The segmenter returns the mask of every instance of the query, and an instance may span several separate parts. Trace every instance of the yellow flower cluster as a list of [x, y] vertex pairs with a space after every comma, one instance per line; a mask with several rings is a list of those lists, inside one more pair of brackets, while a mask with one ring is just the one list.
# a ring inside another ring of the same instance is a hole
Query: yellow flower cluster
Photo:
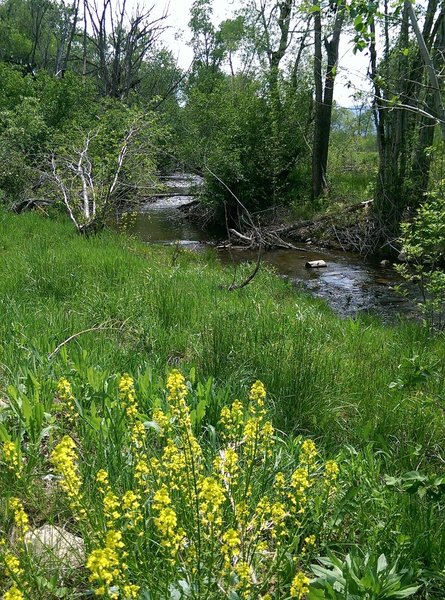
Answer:
[[14, 517], [14, 523], [18, 530], [20, 539], [23, 539], [24, 535], [29, 529], [29, 520], [27, 515], [24, 510], [23, 504], [18, 498], [12, 497], [9, 501], [9, 508], [13, 511]]
[[95, 593], [98, 596], [103, 596], [108, 593], [110, 598], [119, 598], [119, 591], [110, 591], [109, 588], [114, 585], [118, 585], [122, 577], [123, 567], [121, 560], [120, 550], [124, 547], [122, 540], [122, 534], [117, 531], [109, 531], [107, 534], [104, 547], [92, 551], [87, 560], [86, 566], [90, 573], [89, 579], [91, 583], [98, 584]]
[[65, 378], [63, 377], [59, 379], [57, 389], [57, 396], [60, 402], [62, 411], [66, 417], [68, 421], [73, 422], [75, 417], [75, 401], [70, 382]]
[[[216, 454], [207, 454], [207, 446], [203, 449], [194, 435], [187, 398], [187, 385], [181, 373], [175, 370], [168, 377], [167, 409], [154, 408], [151, 419], [158, 424], [159, 442], [152, 444], [152, 453], [148, 456], [145, 429], [141, 422], [132, 378], [125, 374], [119, 383], [120, 402], [125, 411], [126, 424], [131, 436], [132, 471], [136, 487], [117, 495], [110, 487], [108, 473], [102, 470], [97, 473], [97, 484], [103, 496], [103, 510], [107, 526], [106, 541], [89, 556], [87, 565], [90, 571], [90, 581], [98, 586], [95, 594], [115, 598], [136, 598], [138, 588], [130, 584], [126, 576], [125, 557], [131, 546], [127, 544], [127, 535], [144, 535], [146, 528], [152, 527], [167, 565], [178, 567], [190, 576], [218, 587], [226, 598], [235, 593], [246, 600], [254, 595], [266, 600], [271, 567], [286, 552], [295, 552], [296, 543], [301, 539], [297, 564], [315, 548], [316, 538], [301, 529], [300, 515], [312, 508], [314, 494], [323, 493], [328, 497], [333, 488], [325, 489], [334, 482], [338, 474], [338, 464], [329, 460], [323, 469], [318, 460], [317, 448], [312, 440], [304, 440], [300, 446], [299, 462], [290, 476], [280, 472], [274, 473], [274, 466], [270, 458], [275, 452], [275, 431], [267, 416], [265, 387], [257, 380], [251, 388], [247, 408], [238, 400], [221, 410], [220, 429], [224, 444]], [[302, 599], [309, 590], [309, 579], [300, 571], [293, 580], [287, 595]], [[151, 519], [142, 518], [142, 505], [146, 498], [152, 500], [148, 509]], [[211, 562], [211, 573], [204, 573]]]
[[3, 451], [4, 459], [8, 467], [15, 475], [19, 479], [20, 479], [23, 467], [20, 454], [18, 450], [17, 444], [11, 441], [7, 441], [3, 443]]
[[168, 431], [170, 423], [170, 421], [168, 417], [164, 412], [164, 411], [159, 408], [157, 408], [153, 410], [152, 417], [154, 422], [157, 423], [161, 430], [161, 434], [166, 434]]
[[224, 490], [215, 478], [210, 477], [206, 477], [200, 480], [198, 496], [200, 503], [200, 515], [203, 524], [213, 527], [220, 527], [222, 523], [222, 506], [225, 500], [225, 495]]
[[187, 389], [184, 377], [179, 371], [175, 369], [170, 374], [167, 380], [168, 400], [169, 405], [174, 416], [180, 419], [189, 418], [189, 414], [188, 407], [185, 401], [185, 398], [187, 394]]
[[178, 552], [181, 548], [184, 542], [184, 531], [178, 527], [177, 519], [177, 515], [172, 505], [172, 501], [168, 492], [167, 487], [164, 485], [154, 493], [152, 508], [156, 515], [154, 518], [154, 523], [161, 541], [161, 545], [168, 553], [170, 562], [174, 562]]
[[312, 467], [315, 462], [317, 454], [316, 444], [311, 439], [307, 439], [302, 443], [300, 451], [300, 463], [307, 466], [308, 468]]
[[[127, 522], [127, 526], [132, 529], [136, 529], [139, 523], [143, 521], [143, 517], [141, 513], [141, 509], [140, 496], [133, 491], [129, 489], [122, 497], [122, 506], [123, 516]], [[143, 535], [142, 530], [138, 535]]]
[[134, 383], [132, 377], [128, 374], [124, 374], [120, 379], [118, 384], [119, 396], [121, 403], [122, 408], [124, 408], [128, 417], [131, 419], [135, 418], [138, 414], [138, 407], [136, 399], [136, 395], [134, 387]]
[[6, 569], [6, 575], [11, 578], [17, 579], [23, 575], [25, 571], [21, 567], [19, 559], [14, 555], [9, 552], [4, 556], [4, 561]]
[[238, 577], [238, 582], [237, 589], [241, 591], [241, 596], [246, 599], [250, 598], [250, 594], [252, 583], [251, 573], [249, 564], [245, 561], [242, 560], [236, 563], [235, 572]]
[[239, 441], [241, 438], [244, 420], [244, 411], [242, 403], [238, 400], [235, 400], [230, 407], [226, 406], [222, 408], [219, 422], [222, 427], [222, 431], [221, 434], [223, 439], [227, 442], [232, 442]]
[[81, 492], [82, 482], [78, 470], [76, 448], [74, 441], [69, 436], [65, 436], [54, 449], [50, 457], [55, 471], [60, 477], [59, 484], [70, 500], [70, 506], [74, 514], [75, 518], [80, 519], [86, 516], [86, 512], [83, 506], [83, 497]]
[[309, 587], [310, 579], [302, 572], [298, 572], [295, 576], [292, 582], [290, 590], [290, 594], [291, 598], [296, 598], [300, 600], [309, 592]]
[[330, 460], [326, 462], [324, 472], [324, 482], [327, 487], [329, 487], [334, 484], [338, 476], [339, 472], [339, 467], [336, 461]]
[[125, 410], [126, 415], [131, 438], [131, 452], [135, 461], [134, 476], [139, 493], [147, 493], [148, 491], [146, 479], [149, 472], [148, 461], [148, 457], [144, 449], [146, 441], [146, 430], [144, 425], [139, 419], [139, 409], [134, 386], [134, 381], [130, 375], [124, 374], [120, 379], [118, 384], [119, 394], [121, 405]]
[[222, 536], [222, 541], [221, 552], [223, 556], [226, 570], [232, 565], [235, 559], [239, 556], [240, 550], [241, 539], [238, 532], [233, 529], [228, 529]]
[[300, 553], [304, 556], [314, 548], [316, 543], [316, 536], [312, 534], [306, 537], [305, 536], [304, 543], [303, 547]]
[[216, 457], [213, 462], [213, 467], [219, 478], [227, 489], [236, 484], [239, 473], [239, 458], [237, 452], [230, 446], [220, 452], [219, 456]]
[[102, 469], [96, 473], [96, 480], [100, 492], [103, 496], [103, 512], [106, 523], [105, 547], [97, 548], [88, 556], [87, 567], [90, 571], [90, 582], [98, 584], [95, 594], [101, 596], [107, 594], [109, 598], [122, 598], [129, 599], [138, 597], [139, 587], [128, 582], [125, 573], [127, 566], [124, 560], [128, 553], [125, 549], [122, 532], [118, 528], [118, 523], [122, 518], [128, 522], [124, 523], [128, 529], [134, 529], [143, 518], [140, 509], [140, 497], [131, 490], [124, 493], [121, 499], [114, 493], [109, 483], [109, 477], [106, 470]]
[[4, 594], [3, 599], [6, 600], [24, 600], [24, 597], [22, 593], [16, 586], [13, 586]]
[[251, 387], [249, 398], [250, 402], [249, 409], [250, 414], [255, 417], [263, 417], [266, 413], [265, 405], [266, 391], [264, 386], [261, 381], [257, 380]]
[[303, 467], [298, 467], [291, 476], [290, 486], [292, 491], [289, 496], [293, 511], [299, 514], [304, 514], [307, 502], [306, 490], [310, 487], [310, 482], [308, 476], [307, 468]]

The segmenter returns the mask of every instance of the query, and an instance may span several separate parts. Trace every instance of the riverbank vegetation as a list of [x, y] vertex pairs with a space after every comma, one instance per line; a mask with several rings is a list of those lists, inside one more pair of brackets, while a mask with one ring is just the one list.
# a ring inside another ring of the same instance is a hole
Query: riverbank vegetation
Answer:
[[[221, 589], [233, 589], [232, 596], [289, 598], [295, 576], [306, 590], [306, 578], [317, 579], [309, 597], [344, 598], [346, 593], [328, 591], [336, 578], [355, 587], [354, 573], [364, 577], [358, 597], [366, 597], [367, 576], [394, 590], [370, 598], [397, 598], [405, 586], [423, 599], [443, 596], [444, 529], [443, 524], [443, 344], [413, 323], [387, 327], [371, 320], [340, 320], [322, 303], [300, 294], [267, 270], [260, 273], [251, 285], [232, 293], [226, 291], [235, 274], [217, 263], [214, 256], [143, 245], [127, 236], [108, 233], [88, 238], [78, 236], [68, 221], [31, 214], [19, 216], [0, 212], [2, 238], [0, 275], [1, 335], [1, 516], [4, 557], [12, 555], [20, 561], [19, 572], [7, 565], [3, 592], [13, 583], [28, 598], [82, 597], [89, 589], [107, 588], [111, 598], [116, 585], [140, 585], [140, 598], [176, 597], [220, 597]], [[88, 560], [69, 570], [62, 559], [50, 573], [43, 554], [36, 558], [19, 540], [25, 517], [10, 498], [21, 500], [30, 532], [49, 524], [84, 539]], [[235, 418], [233, 403], [238, 398], [245, 413], [237, 416], [244, 437], [250, 417], [262, 419], [261, 432], [272, 437], [250, 460], [246, 437], [236, 438], [236, 426], [223, 421]], [[162, 482], [183, 481], [189, 468], [197, 469], [198, 489], [185, 492], [197, 502], [199, 517], [178, 487], [170, 487], [172, 505], [162, 494]], [[187, 408], [177, 414], [175, 387], [166, 398], [165, 381], [174, 368], [187, 378]], [[108, 583], [104, 571], [93, 570], [106, 547], [120, 559], [128, 551], [128, 570], [117, 570]], [[163, 457], [158, 475], [152, 469], [142, 481], [137, 477], [136, 458], [160, 459], [172, 439], [171, 474]], [[242, 480], [230, 484], [213, 458], [226, 459], [229, 447], [237, 452]], [[252, 383], [261, 378], [267, 390], [267, 400], [259, 412], [248, 399]], [[318, 555], [341, 561], [331, 574], [310, 571]], [[300, 468], [307, 472], [308, 439], [316, 443], [317, 453], [312, 455], [307, 483], [294, 483]], [[246, 527], [234, 507], [249, 487]], [[183, 435], [201, 447], [191, 468]], [[331, 491], [322, 482], [329, 475], [329, 460], [339, 465]], [[178, 518], [163, 530], [161, 512], [170, 506]], [[293, 494], [298, 494], [297, 527], [291, 525]], [[137, 394], [124, 385], [123, 373], [131, 373]], [[222, 517], [213, 524], [205, 518], [206, 511]], [[202, 526], [200, 542], [196, 537], [196, 518]], [[276, 570], [266, 584], [263, 578], [269, 568]], [[109, 532], [120, 533], [114, 547]], [[246, 481], [250, 463], [253, 469], [250, 485]], [[120, 588], [119, 597], [134, 597]], [[194, 562], [199, 548], [203, 562]]]
[[[437, 0], [413, 7], [410, 2], [364, 4], [360, 2], [311, 3], [245, 0], [227, 19], [215, 25], [212, 0], [196, 0], [191, 4], [189, 27], [193, 60], [189, 70], [180, 70], [162, 39], [169, 20], [157, 7], [132, 10], [126, 5], [46, 2], [3, 0], [0, 6], [2, 41], [0, 48], [1, 92], [1, 146], [0, 199], [21, 209], [39, 201], [59, 202], [82, 230], [93, 231], [115, 205], [136, 200], [158, 190], [157, 174], [181, 167], [202, 174], [205, 181], [200, 199], [208, 220], [226, 221], [242, 230], [253, 223], [271, 222], [277, 215], [308, 216], [364, 200], [375, 200], [365, 221], [373, 226], [358, 228], [365, 252], [389, 251], [398, 244], [401, 222], [408, 220], [441, 178], [444, 109], [440, 93], [442, 58], [443, 15]], [[352, 80], [350, 106], [343, 108], [334, 102], [337, 74], [347, 72], [339, 60], [340, 44], [348, 41], [352, 52], [370, 60], [365, 89], [355, 89]]]

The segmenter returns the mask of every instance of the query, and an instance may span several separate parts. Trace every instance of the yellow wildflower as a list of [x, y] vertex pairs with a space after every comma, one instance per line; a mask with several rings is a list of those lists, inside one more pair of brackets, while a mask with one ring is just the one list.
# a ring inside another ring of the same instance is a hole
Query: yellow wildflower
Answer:
[[61, 404], [62, 410], [65, 415], [69, 421], [74, 421], [75, 403], [74, 396], [72, 390], [71, 383], [65, 378], [63, 377], [59, 379], [57, 390], [57, 396]]
[[136, 448], [142, 448], [144, 444], [146, 435], [146, 430], [144, 424], [139, 421], [135, 421], [131, 429], [131, 439]]
[[213, 465], [214, 469], [219, 475], [224, 484], [227, 486], [236, 482], [239, 471], [239, 460], [237, 452], [233, 448], [229, 447], [219, 453], [221, 454], [214, 459]]
[[304, 556], [314, 548], [316, 543], [316, 536], [314, 535], [310, 535], [306, 537], [305, 536], [304, 543], [301, 553]]
[[223, 534], [222, 539], [223, 543], [221, 548], [221, 552], [224, 558], [224, 562], [227, 567], [232, 563], [233, 559], [239, 555], [240, 549], [241, 540], [238, 532], [233, 529], [229, 529]]
[[183, 543], [184, 532], [177, 527], [177, 516], [175, 511], [172, 507], [172, 502], [168, 492], [167, 488], [164, 484], [154, 495], [152, 507], [157, 515], [154, 519], [155, 526], [161, 539], [161, 546], [167, 550], [170, 555], [171, 559], [175, 558]]
[[226, 406], [222, 408], [219, 422], [222, 427], [222, 437], [227, 441], [235, 442], [240, 440], [244, 418], [244, 411], [242, 403], [238, 400], [235, 400], [230, 407]]
[[119, 396], [121, 403], [122, 409], [123, 407], [128, 418], [133, 419], [138, 415], [138, 406], [137, 404], [133, 378], [128, 374], [124, 374], [120, 379], [118, 384]]
[[3, 443], [3, 451], [4, 459], [9, 469], [15, 474], [18, 479], [20, 479], [23, 466], [22, 463], [19, 451], [18, 450], [17, 444], [11, 441], [7, 441]]
[[302, 465], [307, 465], [308, 468], [314, 464], [316, 458], [317, 452], [315, 443], [310, 439], [306, 439], [302, 444], [300, 452], [300, 461]]
[[276, 502], [271, 505], [270, 515], [272, 523], [271, 532], [273, 539], [279, 539], [285, 536], [286, 532], [286, 523], [285, 523], [287, 515], [288, 514], [284, 504], [281, 502]]
[[307, 502], [306, 493], [307, 488], [310, 487], [310, 482], [308, 478], [308, 474], [306, 468], [300, 467], [295, 470], [291, 478], [290, 487], [293, 488], [293, 493], [289, 493], [289, 498], [293, 507], [293, 509], [299, 513], [303, 513]]
[[326, 486], [332, 485], [336, 480], [338, 476], [339, 472], [339, 467], [336, 461], [330, 460], [326, 462], [324, 472], [324, 482]]
[[29, 520], [27, 515], [24, 510], [23, 504], [18, 498], [12, 497], [9, 501], [9, 508], [13, 511], [14, 515], [14, 521], [16, 526], [19, 531], [21, 539], [24, 535], [29, 529]]
[[123, 495], [122, 500], [122, 508], [124, 517], [129, 523], [130, 527], [136, 527], [141, 520], [143, 519], [140, 508], [140, 496], [134, 492], [130, 490]]
[[4, 561], [6, 568], [6, 574], [11, 578], [17, 578], [24, 574], [24, 570], [21, 568], [19, 559], [8, 551], [4, 557]]
[[264, 386], [261, 381], [256, 381], [252, 386], [250, 392], [249, 398], [251, 403], [249, 407], [249, 411], [252, 416], [260, 417], [266, 413], [264, 406], [265, 406], [266, 391]]
[[310, 579], [302, 572], [298, 572], [295, 576], [292, 582], [290, 590], [290, 595], [292, 598], [296, 598], [300, 600], [309, 592], [309, 587]]
[[70, 500], [70, 506], [73, 511], [76, 518], [80, 518], [85, 516], [86, 512], [82, 505], [83, 498], [81, 493], [82, 481], [78, 473], [77, 460], [77, 456], [75, 450], [75, 443], [69, 436], [65, 436], [52, 452], [51, 457], [51, 461], [57, 474], [61, 476], [59, 484]]
[[134, 477], [139, 488], [146, 489], [147, 485], [146, 484], [146, 478], [150, 471], [147, 461], [147, 458], [145, 454], [141, 454], [134, 468]]
[[155, 410], [154, 408], [152, 415], [153, 421], [157, 423], [161, 429], [161, 433], [164, 434], [168, 428], [170, 423], [170, 421], [168, 417], [160, 408], [156, 408]]
[[184, 376], [178, 370], [174, 369], [170, 374], [167, 381], [167, 389], [169, 393], [168, 401], [173, 405], [177, 404], [186, 397], [187, 393], [187, 389]]
[[96, 480], [99, 485], [99, 489], [102, 493], [106, 493], [108, 491], [109, 487], [109, 483], [108, 474], [106, 470], [102, 469], [97, 472], [96, 476]]
[[3, 597], [4, 600], [21, 600], [25, 599], [21, 591], [14, 585], [7, 591], [5, 593]]
[[187, 490], [187, 478], [186, 474], [187, 468], [187, 464], [186, 457], [183, 451], [180, 450], [174, 441], [170, 438], [168, 438], [165, 445], [160, 463], [161, 463], [162, 467], [159, 471], [168, 482], [170, 489], [175, 490], [181, 490], [185, 493]]
[[123, 585], [123, 593], [125, 600], [136, 599], [139, 597], [139, 592], [140, 588], [141, 587], [134, 584]]
[[239, 561], [235, 567], [235, 571], [238, 576], [239, 584], [238, 582], [237, 588], [242, 591], [242, 597], [246, 599], [250, 597], [251, 580], [251, 576], [249, 564], [244, 561]]
[[222, 522], [222, 514], [221, 507], [225, 500], [225, 492], [217, 480], [211, 477], [205, 477], [199, 483], [199, 488], [198, 497], [200, 501], [200, 513], [202, 518], [202, 522], [207, 525], [212, 524], [220, 526]]
[[[106, 536], [104, 547], [93, 550], [87, 560], [86, 567], [90, 572], [89, 581], [99, 585], [95, 592], [96, 596], [104, 596], [109, 590], [110, 586], [115, 585], [125, 580], [123, 572], [125, 565], [122, 561], [125, 554], [122, 550], [124, 546], [122, 539], [122, 535], [121, 531], [109, 530]], [[109, 593], [110, 598], [118, 598], [120, 593]]]
[[108, 527], [112, 527], [116, 521], [120, 518], [120, 513], [118, 509], [120, 508], [120, 502], [118, 497], [110, 488], [106, 493], [103, 499], [104, 514]]

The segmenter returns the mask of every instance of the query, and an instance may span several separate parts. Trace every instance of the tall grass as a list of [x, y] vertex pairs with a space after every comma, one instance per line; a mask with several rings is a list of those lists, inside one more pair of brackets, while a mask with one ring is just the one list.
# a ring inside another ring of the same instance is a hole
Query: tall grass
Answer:
[[[430, 339], [418, 325], [404, 323], [390, 328], [369, 320], [339, 319], [323, 303], [303, 295], [264, 269], [249, 287], [231, 293], [226, 290], [232, 279], [232, 271], [219, 265], [213, 254], [197, 255], [184, 250], [175, 258], [171, 248], [146, 246], [128, 238], [109, 233], [88, 240], [76, 235], [68, 223], [31, 215], [15, 216], [0, 212], [1, 242], [0, 284], [1, 383], [4, 390], [9, 382], [22, 383], [29, 368], [39, 377], [57, 377], [67, 371], [65, 352], [48, 360], [48, 356], [62, 341], [84, 330], [99, 326], [99, 330], [77, 336], [63, 348], [70, 359], [103, 371], [164, 372], [166, 365], [179, 365], [187, 371], [193, 366], [202, 380], [211, 376], [232, 395], [243, 394], [254, 379], [261, 376], [275, 404], [276, 420], [285, 431], [302, 430], [321, 436], [333, 450], [347, 443], [361, 445], [370, 441], [407, 455], [410, 444], [424, 444], [427, 451], [440, 441], [440, 435], [431, 436], [431, 428], [442, 424], [441, 412], [433, 410], [435, 400], [439, 405], [444, 378], [443, 361], [445, 351], [441, 339]], [[424, 369], [416, 380], [417, 368]], [[390, 385], [402, 377], [398, 386]]]
[[[304, 295], [264, 269], [248, 287], [232, 292], [226, 291], [233, 278], [232, 269], [221, 266], [212, 253], [198, 254], [142, 244], [136, 240], [109, 232], [88, 239], [78, 236], [67, 221], [30, 214], [19, 216], [0, 211], [0, 398], [36, 398], [48, 408], [54, 396], [55, 383], [62, 375], [71, 379], [76, 397], [81, 399], [95, 436], [102, 441], [93, 445], [108, 456], [108, 446], [119, 448], [120, 440], [110, 438], [116, 430], [104, 431], [94, 425], [94, 411], [102, 405], [117, 372], [134, 374], [142, 411], [147, 414], [162, 395], [165, 373], [178, 366], [192, 382], [196, 404], [205, 397], [204, 424], [216, 426], [221, 408], [237, 397], [245, 397], [252, 382], [260, 378], [267, 387], [275, 424], [290, 437], [298, 434], [313, 437], [327, 455], [341, 454], [350, 482], [350, 490], [343, 505], [345, 513], [363, 531], [354, 530], [354, 540], [389, 553], [400, 547], [406, 559], [433, 570], [445, 560], [445, 536], [440, 504], [426, 496], [409, 495], [401, 486], [386, 488], [383, 476], [397, 477], [414, 470], [428, 474], [443, 469], [444, 417], [444, 346], [441, 338], [431, 338], [416, 323], [385, 326], [370, 319], [339, 319], [321, 302]], [[117, 453], [114, 468], [118, 472], [126, 467]], [[0, 410], [0, 419], [8, 424], [10, 417]], [[409, 549], [409, 540], [417, 540]]]

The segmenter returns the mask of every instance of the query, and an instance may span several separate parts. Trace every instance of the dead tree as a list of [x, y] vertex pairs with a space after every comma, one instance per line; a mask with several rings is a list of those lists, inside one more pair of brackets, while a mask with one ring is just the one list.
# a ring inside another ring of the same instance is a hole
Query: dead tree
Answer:
[[61, 11], [60, 38], [58, 41], [58, 48], [56, 58], [54, 71], [56, 76], [62, 77], [68, 64], [70, 58], [71, 50], [77, 27], [79, 15], [80, 0], [73, 0], [71, 6], [65, 4], [64, 0], [61, 3]]
[[95, 56], [91, 62], [91, 70], [96, 72], [100, 83], [100, 90], [102, 95], [117, 98], [125, 98], [134, 87], [139, 83], [140, 69], [145, 58], [165, 29], [164, 22], [166, 15], [157, 18], [153, 16], [154, 6], [142, 12], [137, 8], [135, 14], [129, 15], [127, 0], [116, 1], [112, 0], [84, 0], [84, 6], [92, 33], [89, 37], [91, 43], [95, 51]]
[[61, 197], [68, 215], [79, 233], [91, 234], [102, 228], [107, 215], [110, 209], [119, 199], [122, 189], [122, 174], [124, 166], [128, 160], [135, 146], [135, 141], [139, 131], [138, 123], [133, 123], [123, 139], [116, 157], [115, 169], [105, 176], [99, 167], [95, 168], [90, 149], [93, 142], [99, 132], [90, 132], [86, 135], [81, 147], [73, 150], [70, 155], [60, 156], [52, 155], [50, 160], [51, 166], [51, 179]]

